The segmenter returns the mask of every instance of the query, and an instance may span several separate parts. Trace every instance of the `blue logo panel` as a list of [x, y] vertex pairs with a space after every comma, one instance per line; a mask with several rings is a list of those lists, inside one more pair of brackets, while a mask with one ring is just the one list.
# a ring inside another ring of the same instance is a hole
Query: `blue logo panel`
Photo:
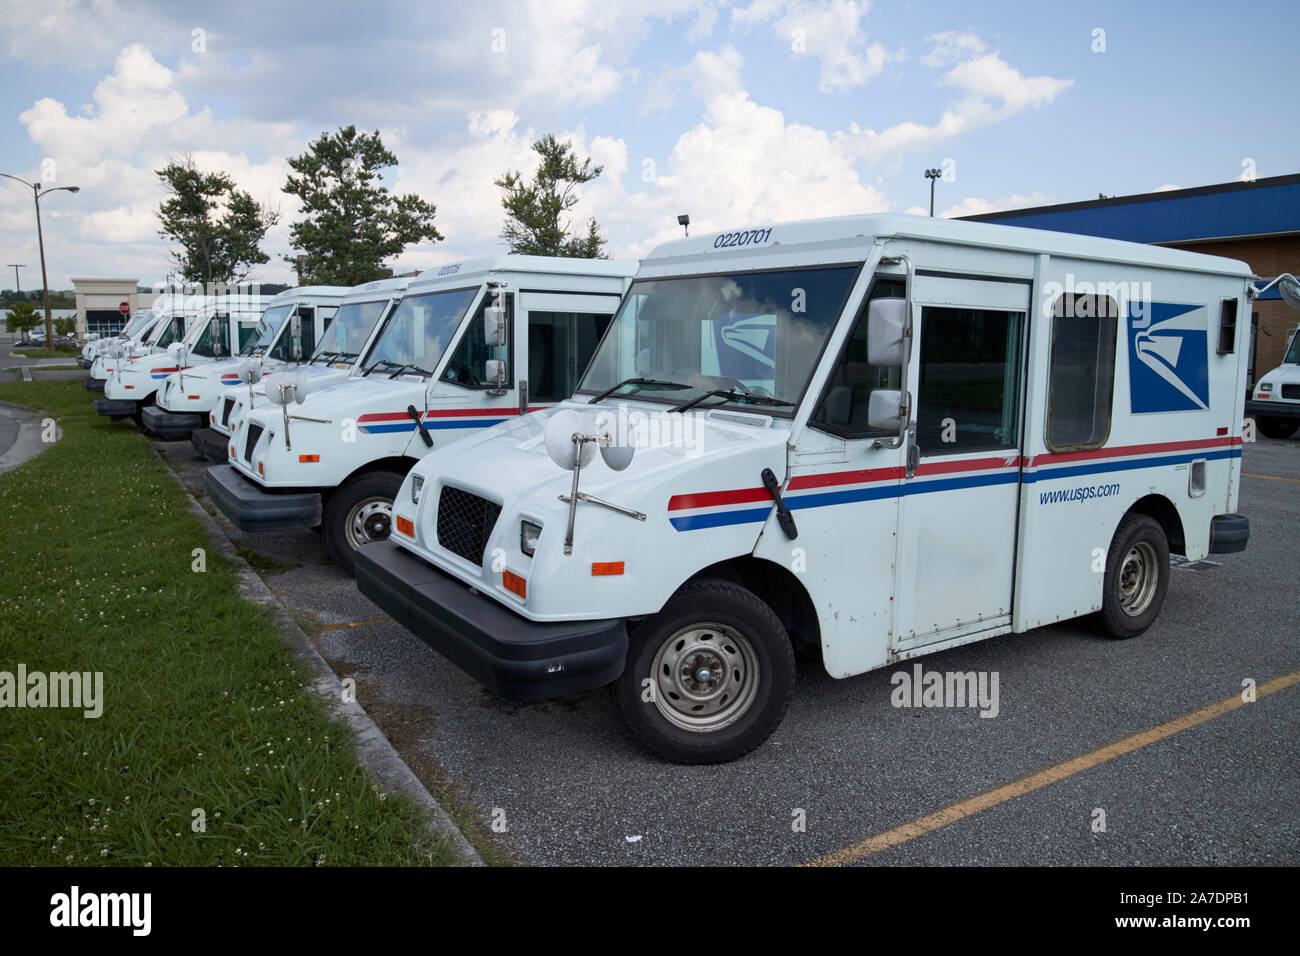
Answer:
[[1197, 305], [1150, 302], [1141, 314], [1134, 314], [1135, 303], [1130, 304], [1127, 326], [1131, 412], [1135, 414], [1158, 412], [1209, 410], [1208, 356], [1209, 342], [1206, 307]]

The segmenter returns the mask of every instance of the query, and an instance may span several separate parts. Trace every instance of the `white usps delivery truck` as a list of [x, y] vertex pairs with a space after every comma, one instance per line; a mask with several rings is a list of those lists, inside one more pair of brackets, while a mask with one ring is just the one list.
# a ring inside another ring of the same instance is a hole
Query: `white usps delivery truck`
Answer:
[[1105, 634], [1128, 639], [1148, 628], [1166, 596], [1171, 551], [1191, 558], [1245, 549], [1249, 525], [1237, 509], [1246, 362], [1242, 344], [1253, 275], [1242, 262], [1139, 244], [988, 224], [908, 216], [862, 216], [781, 224], [685, 238], [658, 247], [646, 259], [571, 400], [427, 455], [409, 472], [394, 501], [392, 537], [359, 548], [355, 574], [362, 593], [489, 689], [514, 700], [542, 700], [611, 683], [634, 732], [657, 753], [683, 763], [729, 761], [763, 742], [779, 724], [794, 686], [796, 649], [808, 649], [838, 678], [964, 644], [1096, 612]]
[[238, 528], [248, 532], [321, 527], [332, 560], [349, 572], [359, 544], [388, 537], [393, 498], [407, 471], [422, 455], [505, 420], [569, 397], [637, 268], [630, 262], [507, 255], [456, 263], [425, 272], [412, 282], [372, 339], [347, 380], [316, 391], [314, 380], [294, 373], [279, 376], [265, 388], [269, 404], [246, 413], [231, 438], [228, 464], [210, 467], [205, 483], [212, 500]]
[[[1256, 382], [1252, 397], [1246, 403], [1246, 414], [1255, 420], [1258, 430], [1268, 438], [1287, 439], [1300, 427], [1300, 327], [1291, 332], [1282, 363], [1268, 372]], [[1277, 284], [1282, 299], [1293, 308], [1300, 309], [1300, 281], [1288, 274], [1283, 274], [1268, 284]]]
[[214, 317], [203, 331], [192, 333], [182, 345], [173, 349], [178, 369], [166, 377], [153, 404], [143, 409], [142, 417], [145, 428], [164, 439], [189, 438], [193, 431], [204, 426], [212, 409], [227, 386], [246, 380], [250, 367], [263, 372], [295, 365], [310, 356], [330, 325], [347, 287], [312, 286], [286, 290], [265, 301], [260, 311], [247, 310], [239, 322], [226, 322]]
[[[312, 379], [312, 391], [346, 380], [383, 317], [399, 298], [411, 281], [410, 277], [396, 277], [367, 283], [351, 288], [338, 303], [338, 310], [324, 335], [318, 341], [306, 364], [297, 369]], [[255, 357], [250, 354], [245, 364], [225, 371], [227, 383], [208, 413], [208, 427], [196, 429], [190, 437], [195, 449], [209, 461], [226, 463], [231, 435], [251, 407], [265, 407], [268, 381], [260, 377], [269, 371], [284, 370], [285, 364], [263, 360], [254, 367]]]

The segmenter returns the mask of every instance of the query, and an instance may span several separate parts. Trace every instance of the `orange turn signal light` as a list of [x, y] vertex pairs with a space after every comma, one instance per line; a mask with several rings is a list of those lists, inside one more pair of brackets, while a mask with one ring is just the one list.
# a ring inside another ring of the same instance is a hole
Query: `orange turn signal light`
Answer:
[[521, 598], [526, 598], [526, 580], [522, 577], [506, 569], [503, 573], [503, 584], [506, 589], [516, 594]]
[[596, 562], [591, 565], [591, 572], [593, 576], [601, 576], [622, 575], [624, 572], [624, 562], [620, 561], [614, 562]]
[[263, 463], [259, 461], [258, 464], [258, 474], [264, 476], [264, 470]]
[[196, 394], [186, 396], [188, 400], [197, 400], [201, 397]]
[[300, 454], [298, 457], [300, 463], [317, 463], [321, 460], [319, 455]]
[[395, 519], [396, 528], [398, 532], [408, 537], [414, 538], [414, 525], [411, 519], [398, 515]]

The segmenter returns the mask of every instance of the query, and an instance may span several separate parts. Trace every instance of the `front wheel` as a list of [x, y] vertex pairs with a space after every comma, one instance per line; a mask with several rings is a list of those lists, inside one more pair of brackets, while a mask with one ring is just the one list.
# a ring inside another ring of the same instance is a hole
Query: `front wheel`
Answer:
[[693, 764], [720, 763], [736, 759], [763, 743], [781, 722], [794, 688], [795, 664], [791, 639], [771, 607], [745, 588], [718, 579], [702, 579], [685, 585], [658, 613], [639, 624], [631, 638], [626, 666], [614, 692], [631, 729], [652, 750], [673, 762]]
[[1259, 417], [1257, 421], [1257, 427], [1262, 434], [1269, 438], [1283, 440], [1290, 438], [1295, 432], [1297, 428], [1297, 421], [1279, 418]]
[[332, 561], [350, 574], [354, 574], [355, 552], [362, 544], [388, 539], [391, 528], [393, 502], [405, 476], [392, 472], [383, 471], [364, 474], [347, 482], [332, 494], [323, 516], [323, 527], [327, 549]]
[[1100, 618], [1105, 634], [1116, 639], [1125, 639], [1137, 636], [1148, 628], [1160, 611], [1167, 591], [1170, 565], [1168, 542], [1163, 527], [1150, 516], [1130, 514], [1122, 520], [1114, 536], [1107, 559], [1104, 583], [1103, 603]]

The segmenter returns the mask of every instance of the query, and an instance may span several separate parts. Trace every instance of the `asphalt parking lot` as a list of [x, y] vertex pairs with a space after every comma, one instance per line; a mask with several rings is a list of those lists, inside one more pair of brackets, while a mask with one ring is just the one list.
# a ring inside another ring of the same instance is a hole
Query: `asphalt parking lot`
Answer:
[[[730, 766], [682, 767], [665, 764], [639, 749], [605, 690], [533, 706], [498, 700], [380, 612], [326, 558], [323, 540], [312, 531], [246, 536], [218, 518], [341, 677], [355, 677], [360, 701], [434, 793], [451, 791], [499, 851], [524, 864], [900, 864], [1295, 865], [1300, 862], [1300, 667], [1295, 576], [1300, 560], [1300, 438], [1245, 446], [1240, 510], [1252, 519], [1250, 548], [1245, 554], [1216, 556], [1205, 567], [1174, 569], [1163, 614], [1146, 634], [1125, 643], [1104, 639], [1080, 621], [1007, 636], [920, 659], [926, 670], [998, 672], [1001, 710], [989, 720], [975, 710], [893, 708], [890, 674], [910, 663], [846, 680], [833, 680], [815, 663], [801, 663], [795, 696], [783, 725], [763, 748]], [[158, 445], [201, 501], [203, 468], [188, 443]], [[1255, 703], [1240, 703], [1244, 679], [1262, 689]]]

